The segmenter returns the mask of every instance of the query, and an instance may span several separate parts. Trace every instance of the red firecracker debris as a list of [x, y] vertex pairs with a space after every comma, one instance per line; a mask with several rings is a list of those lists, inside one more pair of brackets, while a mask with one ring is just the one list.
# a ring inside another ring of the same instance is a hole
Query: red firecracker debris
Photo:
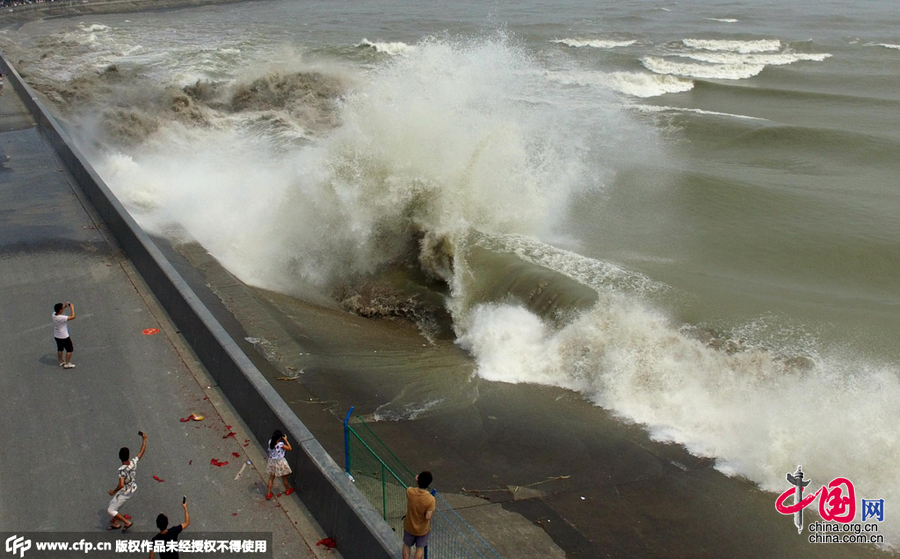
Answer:
[[125, 519], [130, 520], [132, 518], [129, 514], [125, 514], [124, 517]]
[[237, 516], [239, 514], [237, 513], [233, 513], [233, 516]]
[[231, 437], [235, 437], [236, 434], [234, 432], [230, 432], [221, 438], [223, 438], [223, 439]]
[[225, 425], [226, 429], [231, 430], [231, 425], [226, 425], [226, 427]]
[[227, 465], [228, 463], [227, 461], [223, 462], [218, 461], [217, 459], [213, 458], [210, 463], [210, 464], [214, 466], [221, 467]]
[[186, 418], [182, 418], [181, 417], [180, 422], [186, 422], [190, 421], [190, 417]]
[[336, 542], [331, 538], [325, 538], [321, 540], [315, 545], [319, 546], [323, 546], [327, 548], [335, 548], [336, 546]]
[[190, 460], [189, 463], [189, 465], [192, 465], [192, 460]]
[[159, 482], [162, 482], [166, 481], [164, 479], [160, 479], [158, 476], [154, 475], [153, 474], [152, 478]]
[[235, 457], [240, 457], [240, 454], [238, 453], [234, 452], [231, 454]]

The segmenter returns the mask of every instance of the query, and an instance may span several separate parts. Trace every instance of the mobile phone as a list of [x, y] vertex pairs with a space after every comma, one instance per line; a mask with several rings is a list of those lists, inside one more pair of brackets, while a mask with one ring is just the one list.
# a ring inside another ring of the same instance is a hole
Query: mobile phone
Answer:
[[144, 435], [142, 431], [140, 431], [138, 432], [139, 436], [143, 436]]
[[186, 496], [183, 496], [183, 504], [186, 504]]

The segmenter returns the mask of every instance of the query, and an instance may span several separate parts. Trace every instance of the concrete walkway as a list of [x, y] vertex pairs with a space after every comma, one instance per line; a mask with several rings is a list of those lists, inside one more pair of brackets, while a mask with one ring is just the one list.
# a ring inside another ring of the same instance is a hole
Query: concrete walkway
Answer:
[[[121, 511], [134, 519], [134, 531], [155, 532], [155, 516], [162, 511], [174, 522], [182, 521], [181, 496], [187, 495], [192, 522], [188, 532], [272, 532], [274, 557], [338, 557], [337, 553], [315, 545], [324, 536], [296, 495], [265, 501], [264, 456], [194, 357], [140, 279], [106, 234], [70, 177], [37, 132], [28, 113], [9, 86], [0, 95], [0, 402], [0, 442], [0, 521], [3, 531], [103, 532], [107, 522], [108, 490], [117, 485], [118, 449], [127, 445], [135, 454], [140, 446], [139, 429], [148, 434], [148, 448], [137, 470], [138, 491]], [[68, 327], [75, 345], [74, 370], [58, 368], [51, 323], [53, 303], [72, 301], [78, 316]], [[202, 422], [180, 422], [193, 412], [206, 416]], [[154, 336], [141, 333], [148, 328], [160, 329]], [[220, 468], [210, 464], [212, 459], [229, 464]], [[253, 463], [236, 478], [246, 461]]]

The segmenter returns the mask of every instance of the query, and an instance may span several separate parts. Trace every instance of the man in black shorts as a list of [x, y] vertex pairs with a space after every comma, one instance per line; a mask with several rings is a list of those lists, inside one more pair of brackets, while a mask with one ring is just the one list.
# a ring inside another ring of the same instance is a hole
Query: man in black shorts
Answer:
[[185, 520], [182, 524], [167, 528], [168, 524], [168, 518], [163, 514], [159, 514], [156, 520], [156, 525], [161, 532], [152, 538], [153, 548], [150, 553], [150, 559], [154, 559], [156, 550], [159, 549], [159, 557], [162, 559], [179, 559], [178, 551], [164, 551], [161, 549], [172, 549], [172, 545], [177, 546], [178, 535], [191, 524], [185, 498], [183, 504]]
[[[75, 368], [75, 365], [70, 362], [74, 348], [73, 344], [68, 332], [67, 322], [76, 318], [73, 305], [69, 302], [65, 303], [58, 303], [54, 305], [54, 313], [52, 317], [54, 332], [54, 337], [56, 342], [58, 355], [58, 365], [67, 369]], [[62, 314], [67, 307], [72, 311], [70, 315]], [[65, 360], [62, 357], [66, 351]]]

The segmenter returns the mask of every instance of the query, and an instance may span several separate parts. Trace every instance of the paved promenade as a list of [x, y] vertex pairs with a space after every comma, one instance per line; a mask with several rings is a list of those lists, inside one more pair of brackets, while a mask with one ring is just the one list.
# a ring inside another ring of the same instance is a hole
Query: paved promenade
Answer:
[[[248, 434], [125, 258], [119, 253], [66, 171], [36, 131], [33, 122], [13, 90], [7, 86], [0, 96], [0, 403], [0, 531], [102, 533], [107, 523], [108, 490], [117, 485], [118, 449], [127, 445], [135, 455], [140, 447], [139, 429], [148, 434], [147, 451], [137, 470], [138, 491], [120, 512], [132, 516], [135, 532], [156, 532], [155, 516], [162, 511], [172, 523], [182, 521], [181, 497], [187, 495], [192, 521], [188, 532], [272, 532], [274, 557], [339, 557], [337, 553], [315, 545], [324, 536], [295, 495], [265, 501], [264, 456]], [[50, 320], [54, 302], [72, 301], [78, 317], [68, 325], [75, 347], [72, 370], [58, 367]], [[206, 416], [202, 422], [180, 422], [193, 412]], [[156, 335], [141, 334], [147, 328], [160, 329]], [[229, 464], [219, 467], [211, 465], [212, 459]], [[237, 480], [241, 465], [251, 461]]]

